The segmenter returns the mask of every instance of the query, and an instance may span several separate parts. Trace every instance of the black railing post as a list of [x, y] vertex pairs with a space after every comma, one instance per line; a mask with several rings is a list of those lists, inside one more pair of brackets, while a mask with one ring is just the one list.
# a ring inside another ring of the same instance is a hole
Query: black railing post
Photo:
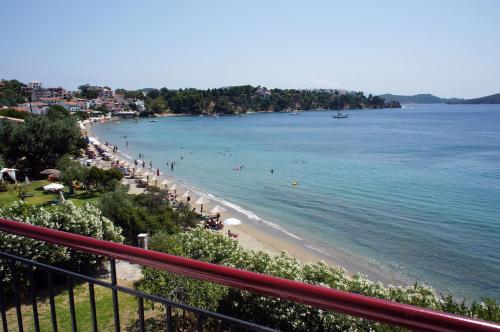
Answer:
[[197, 313], [197, 331], [199, 332], [203, 332], [203, 322], [204, 318], [202, 314], [201, 313]]
[[111, 281], [113, 287], [112, 290], [113, 309], [114, 317], [115, 332], [120, 332], [120, 323], [119, 312], [118, 293], [116, 288], [117, 284], [116, 269], [116, 263], [114, 258], [110, 259]]
[[36, 286], [34, 276], [33, 267], [29, 266], [28, 274], [30, 286], [30, 296], [31, 300], [33, 317], [34, 325], [35, 332], [39, 332], [40, 330], [39, 322], [38, 311], [36, 296]]
[[143, 332], [145, 331], [145, 327], [144, 312], [144, 301], [142, 297], [139, 297], [137, 298], [138, 302], [138, 307], [139, 323], [140, 331]]
[[14, 294], [14, 298], [15, 302], [17, 319], [18, 325], [18, 331], [22, 332], [24, 330], [23, 327], [22, 313], [21, 309], [20, 292], [20, 286], [17, 271], [14, 260], [11, 260], [10, 264], [12, 279], [12, 283]]
[[58, 332], [57, 317], [55, 303], [54, 297], [53, 280], [53, 273], [50, 269], [47, 272], [48, 281], [49, 295], [49, 299], [51, 316], [52, 326], [53, 332]]
[[91, 311], [92, 329], [93, 332], [98, 332], [97, 319], [96, 309], [95, 298], [95, 293], [94, 286], [93, 282], [89, 281], [88, 285], [89, 287], [89, 295]]
[[3, 332], [8, 332], [8, 327], [7, 322], [5, 301], [4, 292], [4, 284], [3, 280], [4, 276], [2, 274], [1, 278], [2, 278], [0, 285], [0, 306], [2, 321]]
[[70, 310], [70, 314], [72, 330], [74, 332], [78, 331], [77, 330], [77, 326], [75, 310], [74, 295], [74, 286], [73, 279], [69, 276], [67, 277], [68, 287], [68, 293]]
[[171, 332], [173, 331], [172, 316], [172, 310], [170, 305], [167, 305], [165, 306], [166, 310], [166, 322], [167, 332]]

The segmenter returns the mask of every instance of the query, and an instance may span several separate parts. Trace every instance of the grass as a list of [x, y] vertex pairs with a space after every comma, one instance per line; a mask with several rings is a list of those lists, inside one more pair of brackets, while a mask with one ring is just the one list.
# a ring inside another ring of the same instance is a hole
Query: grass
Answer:
[[[99, 331], [110, 331], [114, 330], [114, 320], [111, 290], [103, 287], [95, 285], [95, 293], [96, 307], [98, 327]], [[76, 318], [78, 331], [92, 331], [88, 284], [82, 284], [75, 287], [74, 292]], [[124, 293], [118, 293], [121, 330], [130, 326], [138, 319], [137, 310], [137, 301], [135, 297]], [[71, 331], [71, 318], [69, 308], [68, 292], [65, 290], [58, 293], [55, 298], [57, 322], [59, 331]], [[38, 298], [38, 310], [40, 326], [40, 331], [52, 331], [50, 307], [48, 298]], [[34, 331], [33, 314], [31, 305], [26, 304], [22, 306], [23, 323], [25, 331]], [[14, 307], [7, 310], [7, 318], [9, 331], [18, 331], [16, 311]]]
[[[51, 201], [58, 199], [58, 194], [49, 193], [43, 192], [43, 187], [51, 182], [44, 180], [40, 180], [38, 181], [34, 181], [29, 184], [27, 192], [33, 196], [25, 198], [25, 201], [30, 204], [41, 205], [47, 204]], [[68, 189], [66, 186], [64, 189], [66, 193], [64, 198], [71, 200], [76, 206], [82, 206], [87, 203], [94, 203], [98, 201], [100, 193], [96, 192], [87, 193], [83, 190], [76, 190], [74, 195], [70, 197], [67, 193]], [[9, 185], [9, 191], [0, 192], [0, 206], [10, 205], [12, 203], [20, 200], [14, 185]]]

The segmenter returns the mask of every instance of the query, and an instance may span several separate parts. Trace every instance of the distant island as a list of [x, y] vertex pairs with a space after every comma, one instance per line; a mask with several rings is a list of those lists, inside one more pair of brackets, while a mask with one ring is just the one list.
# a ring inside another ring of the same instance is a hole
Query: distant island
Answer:
[[403, 95], [385, 94], [378, 96], [383, 99], [387, 102], [398, 102], [402, 104], [500, 104], [500, 93], [495, 94], [483, 97], [470, 99], [454, 98], [450, 98], [448, 99], [429, 94]]

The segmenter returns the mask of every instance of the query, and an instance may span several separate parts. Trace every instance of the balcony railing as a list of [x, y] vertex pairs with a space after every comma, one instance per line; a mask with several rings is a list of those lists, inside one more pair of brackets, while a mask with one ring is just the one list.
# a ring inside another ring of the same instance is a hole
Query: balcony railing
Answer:
[[[180, 310], [191, 313], [198, 331], [202, 331], [208, 320], [217, 326], [215, 330], [231, 330], [272, 331], [272, 329], [206, 310], [175, 302], [165, 298], [139, 292], [133, 289], [118, 285], [115, 260], [121, 260], [227, 286], [308, 305], [320, 309], [347, 314], [396, 326], [423, 331], [500, 331], [500, 325], [488, 322], [356, 294], [238, 269], [227, 267], [97, 239], [8, 220], [0, 218], [0, 231], [30, 238], [88, 253], [110, 258], [111, 276], [110, 282], [76, 273], [6, 253], [0, 253], [0, 258], [10, 263], [12, 275], [13, 302], [16, 309], [17, 325], [19, 330], [23, 330], [20, 288], [18, 282], [19, 265], [28, 274], [29, 292], [33, 315], [33, 324], [35, 331], [39, 330], [36, 289], [33, 274], [33, 268], [46, 272], [49, 302], [53, 331], [58, 329], [54, 296], [54, 275], [65, 276], [67, 280], [68, 299], [72, 330], [77, 330], [73, 289], [77, 282], [88, 282], [91, 321], [93, 330], [97, 331], [97, 327], [94, 285], [102, 286], [111, 289], [115, 331], [120, 331], [119, 292], [129, 294], [137, 298], [139, 331], [145, 331], [144, 300], [164, 305], [166, 331], [174, 331], [174, 324], [172, 310]], [[2, 324], [4, 331], [8, 331], [5, 299], [3, 292], [0, 297]], [[0, 290], [3, 291], [5, 285], [1, 285]]]

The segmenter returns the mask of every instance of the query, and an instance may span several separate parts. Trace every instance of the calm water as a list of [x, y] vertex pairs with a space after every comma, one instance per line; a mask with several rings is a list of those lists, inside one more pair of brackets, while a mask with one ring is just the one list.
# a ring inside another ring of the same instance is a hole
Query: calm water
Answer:
[[[115, 143], [135, 158], [140, 151], [167, 173], [166, 161], [177, 160], [174, 176], [254, 212], [263, 219], [276, 223], [324, 252], [341, 250], [416, 281], [422, 281], [446, 292], [452, 292], [460, 297], [477, 298], [483, 294], [500, 300], [500, 106], [471, 106], [421, 105], [399, 110], [351, 111], [351, 118], [344, 120], [333, 119], [330, 111], [304, 112], [299, 116], [284, 114], [254, 114], [243, 117], [190, 117], [162, 118], [156, 124], [142, 119], [138, 124], [126, 119], [117, 124], [97, 126], [93, 129], [99, 138]], [[125, 149], [123, 134], [128, 136], [129, 150]], [[234, 165], [245, 165], [242, 171], [233, 171]], [[295, 179], [301, 183], [296, 188], [291, 185]]]

